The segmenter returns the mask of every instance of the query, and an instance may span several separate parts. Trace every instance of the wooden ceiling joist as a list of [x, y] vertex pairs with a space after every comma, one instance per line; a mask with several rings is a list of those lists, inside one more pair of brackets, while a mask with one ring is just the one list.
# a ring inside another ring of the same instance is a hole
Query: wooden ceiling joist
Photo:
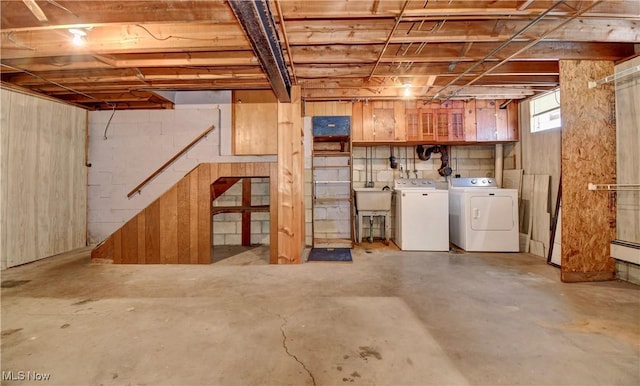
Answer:
[[[292, 81], [303, 86], [303, 98], [310, 100], [401, 99], [408, 84], [414, 98], [473, 98], [520, 99], [558, 86], [559, 60], [601, 60], [618, 62], [635, 54], [640, 35], [640, 0], [511, 0], [489, 1], [467, 0], [312, 0], [209, 0], [195, 1], [173, 0], [55, 0], [0, 1], [0, 76], [3, 84], [26, 90], [90, 109], [170, 108], [172, 103], [152, 94], [155, 90], [176, 91], [273, 89], [281, 100], [287, 100]], [[69, 28], [83, 28], [87, 34], [83, 46], [72, 45]], [[41, 9], [40, 21], [28, 7], [35, 4]], [[246, 9], [249, 16], [237, 17], [234, 8]], [[532, 20], [544, 12], [545, 17], [530, 25]]]

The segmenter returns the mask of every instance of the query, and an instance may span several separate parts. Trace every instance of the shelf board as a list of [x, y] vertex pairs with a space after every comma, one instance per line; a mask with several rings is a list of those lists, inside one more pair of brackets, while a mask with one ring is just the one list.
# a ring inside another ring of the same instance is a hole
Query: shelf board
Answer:
[[313, 154], [314, 157], [350, 157], [351, 153], [350, 152], [330, 151], [314, 151]]
[[314, 142], [349, 142], [350, 140], [350, 136], [346, 135], [321, 135], [317, 136], [313, 137]]
[[351, 168], [351, 165], [313, 165], [313, 169], [327, 169], [346, 168]]
[[251, 206], [212, 206], [211, 210], [213, 215], [224, 213], [236, 213], [259, 212], [269, 212], [271, 206], [267, 205], [255, 205]]
[[314, 198], [314, 200], [315, 202], [320, 204], [325, 203], [347, 202], [351, 202], [351, 198]]

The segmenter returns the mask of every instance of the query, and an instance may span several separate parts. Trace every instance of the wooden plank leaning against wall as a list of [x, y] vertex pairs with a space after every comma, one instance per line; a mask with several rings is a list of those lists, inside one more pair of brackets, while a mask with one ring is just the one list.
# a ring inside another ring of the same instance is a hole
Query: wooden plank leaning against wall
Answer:
[[616, 184], [616, 136], [614, 102], [614, 89], [612, 84], [605, 84], [592, 89], [588, 88], [588, 81], [601, 79], [614, 73], [614, 64], [608, 61], [560, 61], [561, 108], [563, 125], [562, 130], [562, 152], [561, 163], [563, 207], [562, 220], [562, 235], [561, 280], [567, 282], [613, 280], [615, 272], [615, 261], [609, 256], [610, 241], [615, 238], [615, 192], [601, 191], [591, 191], [587, 189], [588, 183]]

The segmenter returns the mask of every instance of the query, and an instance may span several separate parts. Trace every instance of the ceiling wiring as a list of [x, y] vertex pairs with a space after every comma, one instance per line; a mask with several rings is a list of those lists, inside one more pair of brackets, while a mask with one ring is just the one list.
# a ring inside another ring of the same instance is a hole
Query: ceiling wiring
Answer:
[[105, 100], [100, 99], [88, 94], [72, 88], [61, 84], [57, 82], [43, 77], [30, 71], [9, 65], [5, 63], [0, 63], [0, 65], [6, 67], [15, 71], [21, 72], [36, 78], [43, 81], [47, 82], [71, 92], [85, 97], [105, 104], [113, 109], [110, 117], [105, 128], [103, 137], [106, 141], [107, 137], [107, 131], [114, 115], [116, 110], [116, 104]]
[[14, 32], [12, 31], [10, 31], [7, 35], [7, 39], [13, 43], [20, 48], [22, 48], [27, 49], [32, 51], [36, 51], [36, 49], [34, 48], [21, 43], [13, 39]]
[[215, 41], [219, 39], [217, 38], [198, 38], [182, 36], [170, 35], [166, 37], [162, 38], [155, 35], [148, 29], [142, 25], [140, 24], [136, 24], [136, 26], [142, 29], [150, 36], [154, 39], [160, 41], [165, 41], [171, 39], [193, 40], [196, 41]]

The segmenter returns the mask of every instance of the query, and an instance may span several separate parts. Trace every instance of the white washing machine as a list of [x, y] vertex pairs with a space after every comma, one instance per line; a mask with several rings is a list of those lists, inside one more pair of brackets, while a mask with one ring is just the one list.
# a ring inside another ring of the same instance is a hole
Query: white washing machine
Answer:
[[449, 236], [451, 243], [467, 251], [490, 252], [519, 252], [518, 199], [518, 193], [516, 189], [504, 189], [498, 188], [494, 178], [455, 178], [450, 180], [449, 197], [449, 215], [450, 229]]
[[396, 229], [394, 241], [402, 251], [449, 251], [449, 243], [448, 190], [436, 189], [434, 180], [429, 179], [398, 179], [394, 181], [395, 205], [396, 210], [395, 215]]

